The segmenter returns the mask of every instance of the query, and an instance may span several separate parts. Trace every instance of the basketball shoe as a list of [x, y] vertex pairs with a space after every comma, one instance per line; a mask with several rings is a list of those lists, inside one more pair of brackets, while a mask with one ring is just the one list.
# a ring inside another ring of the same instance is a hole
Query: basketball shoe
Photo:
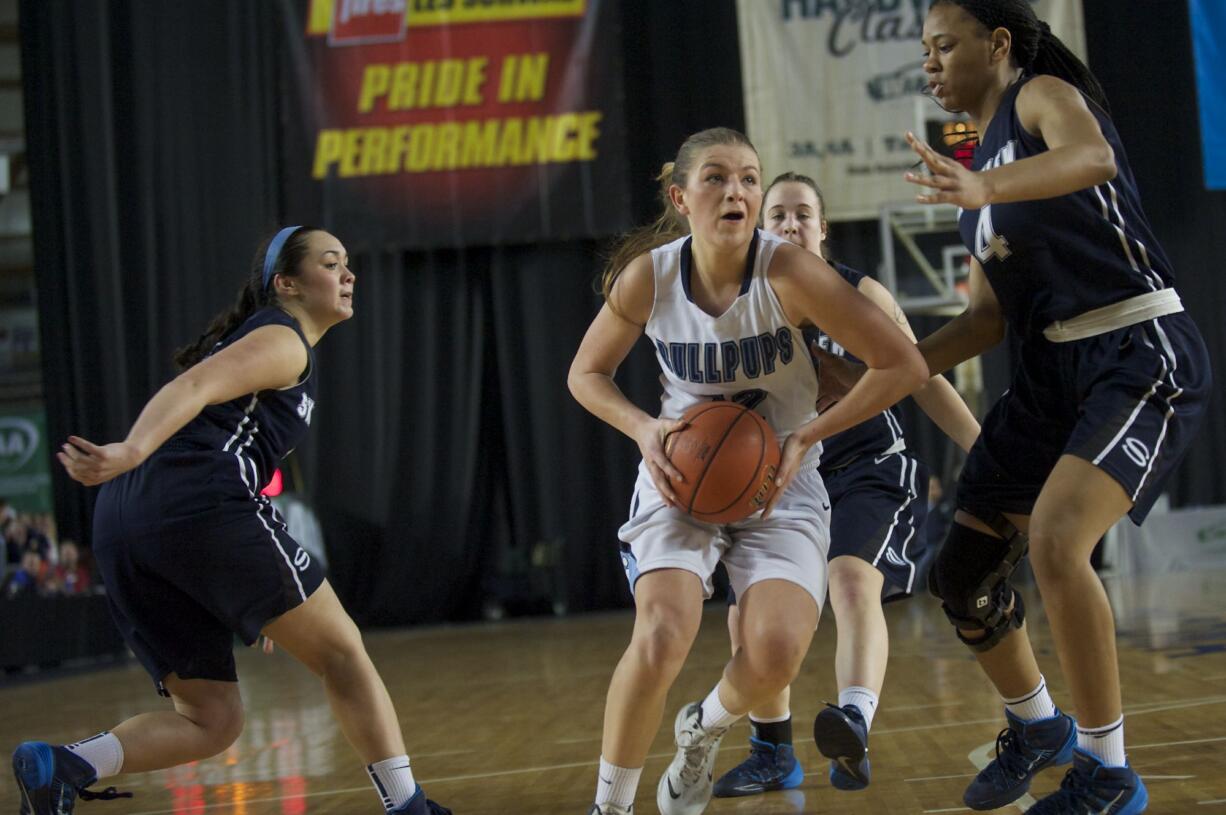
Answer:
[[70, 815], [73, 811], [78, 797], [82, 800], [108, 800], [123, 797], [132, 797], [132, 793], [118, 793], [115, 787], [109, 787], [98, 793], [84, 789], [97, 781], [95, 770], [89, 763], [65, 747], [52, 745], [44, 742], [23, 742], [15, 751], [12, 758], [13, 769], [21, 799], [20, 815]]
[[675, 742], [678, 748], [676, 755], [659, 782], [657, 790], [657, 805], [662, 815], [698, 815], [703, 812], [712, 795], [713, 768], [720, 742], [727, 731], [727, 727], [710, 730], [703, 728], [701, 702], [695, 702], [679, 710], [674, 725]]
[[858, 706], [851, 704], [840, 707], [829, 704], [817, 714], [814, 724], [814, 738], [819, 751], [831, 761], [829, 775], [832, 786], [842, 790], [861, 790], [868, 786], [870, 779], [870, 763], [868, 757], [868, 731], [861, 711]]
[[609, 803], [601, 805], [593, 804], [587, 815], [633, 815], [633, 806], [625, 808]]
[[996, 738], [996, 758], [980, 772], [964, 793], [964, 803], [973, 810], [989, 810], [1002, 807], [1014, 801], [1028, 790], [1033, 776], [1046, 767], [1070, 763], [1077, 735], [1074, 719], [1058, 710], [1053, 717], [1026, 722], [1006, 710], [1008, 725]]
[[1086, 812], [1099, 813], [1103, 815], [1135, 815], [1144, 811], [1148, 802], [1147, 790], [1138, 774], [1127, 764], [1121, 767], [1105, 766], [1096, 756], [1075, 748], [1073, 752], [1073, 765], [1067, 772], [1059, 790], [1043, 798], [1027, 810], [1028, 815], [1073, 815]]
[[795, 756], [794, 747], [790, 744], [777, 744], [750, 737], [750, 753], [747, 759], [715, 781], [713, 795], [721, 798], [753, 795], [777, 790], [790, 789], [800, 786], [804, 778], [803, 770]]
[[390, 811], [389, 815], [451, 815], [451, 810], [427, 799], [423, 788], [418, 785], [414, 795], [400, 807]]

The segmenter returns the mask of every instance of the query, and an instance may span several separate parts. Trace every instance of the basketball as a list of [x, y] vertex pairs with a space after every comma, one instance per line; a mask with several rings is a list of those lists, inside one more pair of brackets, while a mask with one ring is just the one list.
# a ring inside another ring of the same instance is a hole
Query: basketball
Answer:
[[684, 483], [672, 483], [683, 511], [702, 521], [723, 524], [739, 521], [762, 509], [774, 490], [774, 480], [781, 460], [781, 451], [773, 430], [759, 414], [735, 402], [716, 401], [701, 403], [690, 408], [681, 418], [689, 424], [684, 428], [669, 435], [665, 442], [665, 454], [684, 477]]

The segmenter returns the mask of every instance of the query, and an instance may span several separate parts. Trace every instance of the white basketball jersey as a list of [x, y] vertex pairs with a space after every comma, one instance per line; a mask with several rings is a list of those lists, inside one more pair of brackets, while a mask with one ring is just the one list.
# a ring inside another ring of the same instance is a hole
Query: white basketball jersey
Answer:
[[[644, 330], [654, 345], [662, 370], [660, 380], [663, 387], [661, 416], [676, 418], [694, 404], [711, 400], [732, 400], [759, 412], [773, 428], [781, 443], [799, 427], [816, 418], [817, 377], [799, 327], [790, 323], [768, 281], [768, 269], [777, 246], [788, 242], [762, 230], [755, 230], [740, 295], [722, 315], [715, 317], [698, 308], [690, 296], [692, 261], [690, 237], [681, 238], [652, 251], [655, 288], [654, 306]], [[806, 464], [818, 462], [822, 446], [817, 443], [806, 457]]]

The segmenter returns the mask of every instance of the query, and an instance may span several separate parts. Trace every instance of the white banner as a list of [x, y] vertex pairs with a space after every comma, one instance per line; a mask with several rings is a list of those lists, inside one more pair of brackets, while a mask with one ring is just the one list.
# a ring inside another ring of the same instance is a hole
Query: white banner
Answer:
[[1145, 574], [1155, 575], [1226, 567], [1226, 506], [1216, 506], [1161, 512], [1158, 505], [1141, 527], [1136, 526], [1125, 516], [1107, 533], [1103, 564], [1122, 575]]
[[[828, 221], [876, 218], [882, 204], [911, 200], [912, 192], [900, 176], [915, 162], [902, 134], [914, 129], [923, 137], [926, 120], [948, 121], [954, 119], [919, 92], [926, 87], [920, 38], [929, 0], [737, 0], [739, 32], [748, 134], [759, 151], [766, 180], [789, 169], [814, 177], [825, 193]], [[1075, 53], [1085, 58], [1084, 29], [1081, 0], [1032, 0], [1036, 12]]]

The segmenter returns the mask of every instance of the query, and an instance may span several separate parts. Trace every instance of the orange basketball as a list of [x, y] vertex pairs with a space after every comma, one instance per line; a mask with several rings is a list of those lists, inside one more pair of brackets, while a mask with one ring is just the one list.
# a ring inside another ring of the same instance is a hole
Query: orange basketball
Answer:
[[682, 418], [689, 423], [685, 429], [669, 434], [665, 442], [665, 454], [685, 478], [684, 483], [672, 483], [683, 510], [701, 521], [723, 524], [739, 521], [762, 509], [774, 490], [774, 480], [781, 460], [781, 450], [773, 430], [759, 414], [735, 402], [715, 401], [701, 403], [688, 409]]

